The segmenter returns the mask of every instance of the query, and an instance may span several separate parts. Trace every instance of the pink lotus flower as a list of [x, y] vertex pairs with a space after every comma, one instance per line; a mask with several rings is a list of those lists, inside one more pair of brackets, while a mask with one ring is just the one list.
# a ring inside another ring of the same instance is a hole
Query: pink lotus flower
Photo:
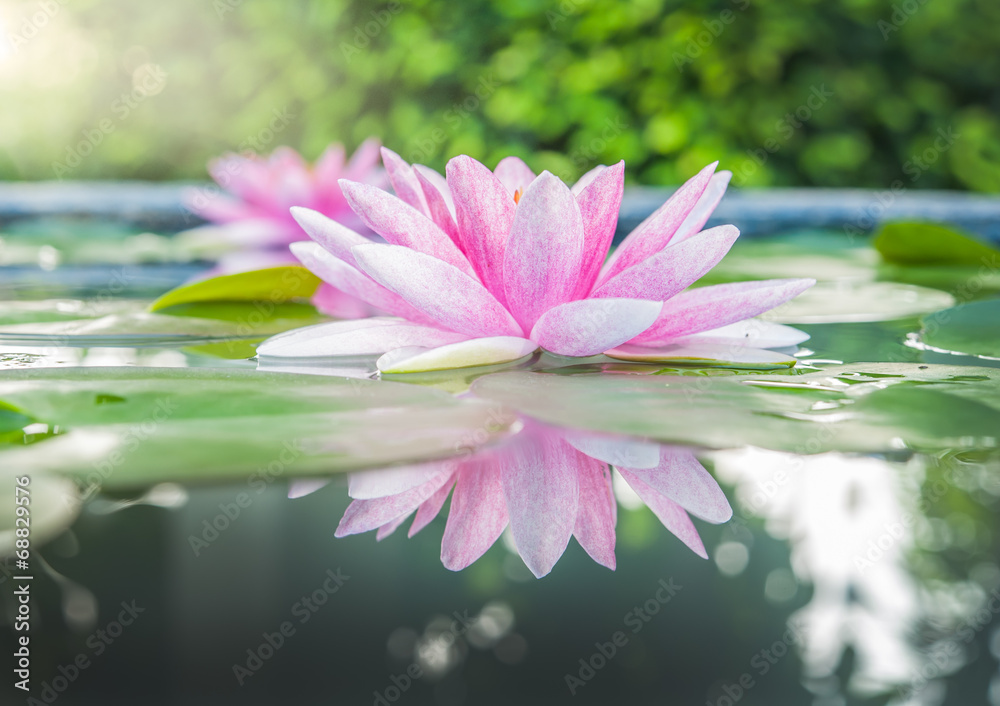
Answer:
[[418, 165], [412, 167], [385, 148], [382, 156], [397, 196], [368, 185], [342, 180], [340, 185], [349, 204], [364, 224], [387, 241], [374, 245], [345, 226], [307, 208], [292, 208], [293, 215], [315, 242], [293, 243], [292, 252], [324, 281], [396, 317], [320, 325], [282, 334], [265, 342], [257, 351], [266, 356], [380, 355], [377, 365], [382, 372], [401, 373], [508, 362], [542, 349], [561, 356], [609, 355], [634, 361], [682, 357], [740, 359], [731, 352], [752, 348], [751, 361], [794, 362], [789, 357], [758, 350], [797, 344], [808, 336], [788, 327], [748, 320], [789, 300], [814, 283], [811, 279], [774, 280], [718, 285], [684, 291], [720, 261], [740, 234], [733, 225], [700, 230], [723, 195], [731, 175], [707, 166], [637, 227], [605, 262], [617, 223], [623, 189], [624, 163], [594, 169], [571, 188], [547, 171], [537, 176], [518, 158], [506, 157], [493, 172], [469, 156], [458, 156], [447, 164], [447, 178]]
[[[288, 212], [292, 206], [302, 205], [355, 229], [367, 231], [349, 206], [337, 182], [341, 177], [379, 187], [386, 186], [385, 172], [379, 166], [379, 141], [371, 137], [361, 145], [345, 165], [345, 149], [339, 144], [331, 145], [311, 168], [293, 148], [279, 147], [269, 156], [227, 154], [210, 162], [208, 171], [224, 192], [190, 189], [184, 196], [188, 209], [217, 225], [197, 228], [185, 234], [190, 242], [236, 249], [221, 256], [217, 266], [204, 275], [208, 277], [299, 263], [289, 250], [288, 244], [309, 238]], [[323, 312], [336, 317], [352, 319], [381, 312], [325, 283], [316, 293], [313, 303]]]
[[353, 499], [335, 533], [338, 537], [376, 530], [378, 541], [387, 537], [415, 513], [408, 535], [412, 536], [428, 525], [438, 514], [454, 488], [442, 542], [441, 559], [447, 569], [460, 571], [484, 554], [509, 525], [517, 550], [533, 574], [539, 578], [549, 573], [574, 536], [583, 549], [598, 563], [615, 570], [615, 530], [617, 510], [609, 464], [614, 466], [632, 489], [674, 535], [702, 558], [708, 555], [688, 512], [712, 523], [726, 522], [733, 512], [718, 484], [688, 450], [653, 443], [556, 429], [528, 420], [524, 429], [498, 448], [481, 451], [461, 461], [445, 461], [351, 475], [348, 492]]
[[293, 148], [279, 147], [267, 158], [250, 153], [245, 155], [229, 153], [209, 162], [209, 173], [223, 191], [212, 193], [202, 189], [190, 189], [184, 197], [189, 210], [214, 223], [234, 227], [228, 229], [229, 236], [249, 249], [283, 246], [308, 238], [289, 212], [292, 206], [304, 206], [353, 228], [362, 227], [361, 222], [349, 207], [338, 182], [341, 178], [377, 186], [385, 185], [384, 171], [379, 168], [379, 142], [372, 138], [363, 143], [345, 165], [345, 149], [339, 144], [331, 145], [311, 168]]

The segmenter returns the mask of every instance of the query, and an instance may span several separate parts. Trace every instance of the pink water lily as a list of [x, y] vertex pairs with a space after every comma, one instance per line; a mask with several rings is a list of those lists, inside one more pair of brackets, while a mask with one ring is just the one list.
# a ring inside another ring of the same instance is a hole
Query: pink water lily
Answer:
[[[290, 206], [303, 205], [358, 230], [366, 229], [350, 208], [340, 188], [339, 179], [345, 178], [379, 187], [388, 186], [385, 173], [379, 165], [379, 141], [373, 138], [363, 143], [347, 161], [343, 145], [332, 144], [311, 167], [296, 150], [279, 146], [267, 158], [253, 154], [226, 154], [210, 162], [208, 171], [221, 189], [189, 189], [184, 196], [186, 208], [214, 224], [186, 232], [185, 239], [197, 246], [224, 249], [217, 266], [204, 276], [214, 276], [300, 263], [288, 249], [290, 243], [309, 239], [290, 213]], [[381, 312], [328, 284], [323, 284], [312, 301], [323, 312], [339, 318], [358, 318]]]
[[377, 365], [382, 372], [401, 373], [510, 362], [541, 348], [555, 355], [581, 357], [603, 354], [634, 360], [694, 357], [739, 359], [747, 350], [798, 344], [808, 336], [787, 327], [749, 320], [789, 300], [814, 283], [808, 279], [772, 280], [687, 289], [723, 258], [740, 233], [730, 225], [701, 230], [724, 193], [731, 175], [710, 165], [687, 182], [625, 239], [607, 261], [623, 193], [624, 163], [593, 169], [571, 188], [547, 171], [536, 176], [520, 158], [507, 157], [493, 171], [466, 155], [449, 161], [446, 178], [420, 165], [411, 166], [384, 148], [382, 157], [397, 196], [367, 185], [342, 179], [341, 186], [348, 203], [364, 224], [387, 241], [374, 245], [350, 229], [310, 209], [294, 208], [293, 215], [315, 242], [293, 243], [292, 252], [322, 279], [395, 317], [320, 325], [282, 334], [264, 343], [257, 351], [265, 356], [380, 355]]
[[549, 573], [566, 549], [572, 536], [595, 561], [613, 570], [616, 566], [615, 543], [617, 504], [612, 486], [611, 465], [667, 528], [700, 557], [708, 555], [689, 514], [715, 524], [729, 520], [733, 512], [720, 487], [689, 450], [642, 441], [560, 430], [527, 420], [524, 429], [499, 447], [482, 451], [464, 459], [355, 474], [350, 477], [349, 493], [353, 499], [336, 532], [338, 537], [376, 530], [378, 541], [386, 538], [413, 515], [409, 531], [411, 537], [429, 524], [442, 509], [450, 493], [451, 501], [441, 547], [441, 560], [448, 570], [462, 570], [483, 555], [509, 526], [517, 551], [533, 574], [539, 578]]
[[222, 190], [190, 189], [185, 195], [185, 204], [191, 211], [216, 224], [231, 226], [227, 231], [234, 240], [240, 239], [249, 248], [282, 246], [308, 238], [288, 210], [294, 206], [304, 206], [351, 227], [361, 227], [361, 222], [349, 206], [338, 182], [341, 178], [377, 186], [386, 185], [384, 172], [379, 165], [379, 142], [372, 138], [363, 143], [347, 162], [343, 145], [332, 144], [311, 167], [297, 151], [287, 147], [278, 147], [267, 158], [254, 154], [226, 154], [209, 162], [209, 173]]

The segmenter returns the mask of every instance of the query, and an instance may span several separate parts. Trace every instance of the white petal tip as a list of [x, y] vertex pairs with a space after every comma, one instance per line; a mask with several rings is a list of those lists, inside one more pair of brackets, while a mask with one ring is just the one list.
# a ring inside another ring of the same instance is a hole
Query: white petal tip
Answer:
[[480, 338], [432, 348], [409, 346], [390, 351], [377, 360], [377, 367], [382, 373], [391, 374], [413, 373], [501, 364], [513, 362], [529, 355], [537, 349], [537, 344], [527, 339], [507, 336]]
[[303, 479], [293, 481], [290, 486], [288, 492], [288, 499], [294, 499], [304, 497], [313, 493], [326, 486], [330, 481], [330, 479]]

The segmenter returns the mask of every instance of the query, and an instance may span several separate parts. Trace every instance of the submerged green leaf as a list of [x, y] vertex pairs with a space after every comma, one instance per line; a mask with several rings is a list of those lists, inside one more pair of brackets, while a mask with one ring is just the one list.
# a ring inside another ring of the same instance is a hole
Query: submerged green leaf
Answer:
[[199, 302], [252, 301], [282, 303], [298, 298], [306, 299], [313, 295], [321, 283], [320, 279], [303, 266], [282, 266], [218, 276], [183, 285], [163, 295], [149, 306], [149, 311], [157, 311], [168, 307]]
[[34, 421], [31, 417], [27, 415], [21, 410], [15, 407], [0, 401], [0, 443], [3, 443], [3, 439], [6, 434], [19, 431], [29, 424]]

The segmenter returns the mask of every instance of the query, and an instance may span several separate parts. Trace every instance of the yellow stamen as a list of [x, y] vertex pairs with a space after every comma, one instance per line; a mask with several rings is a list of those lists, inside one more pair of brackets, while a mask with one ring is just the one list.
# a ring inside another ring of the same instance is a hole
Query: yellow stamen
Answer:
[[513, 197], [516, 205], [519, 201], [521, 196], [522, 196], [523, 190], [519, 188], [515, 192]]

